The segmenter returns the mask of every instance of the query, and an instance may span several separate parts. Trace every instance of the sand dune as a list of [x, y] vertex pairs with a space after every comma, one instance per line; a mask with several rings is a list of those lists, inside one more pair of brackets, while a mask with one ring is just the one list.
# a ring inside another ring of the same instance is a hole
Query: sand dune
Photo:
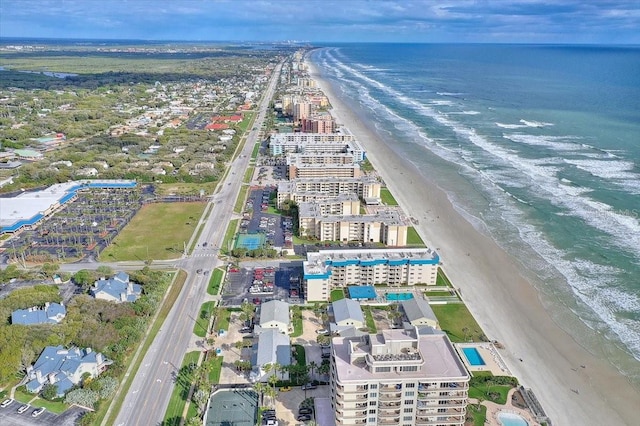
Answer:
[[488, 336], [503, 343], [506, 348], [500, 351], [509, 367], [525, 386], [532, 388], [554, 425], [637, 425], [640, 412], [640, 393], [628, 383], [624, 377], [607, 362], [593, 356], [554, 323], [540, 302], [535, 288], [523, 277], [515, 260], [488, 237], [480, 233], [455, 210], [445, 194], [424, 178], [411, 163], [398, 156], [351, 112], [332, 91], [328, 83], [320, 79], [313, 64], [307, 61], [313, 77], [331, 101], [334, 117], [358, 137], [367, 152], [368, 157], [406, 212], [419, 220], [418, 230], [429, 246], [438, 247], [446, 272], [456, 286], [460, 288], [463, 299]]

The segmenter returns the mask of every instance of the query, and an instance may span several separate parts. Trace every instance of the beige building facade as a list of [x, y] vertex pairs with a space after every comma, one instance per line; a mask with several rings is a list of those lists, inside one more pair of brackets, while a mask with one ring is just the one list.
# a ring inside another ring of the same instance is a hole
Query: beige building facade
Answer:
[[334, 409], [336, 425], [368, 425], [432, 426], [464, 425], [467, 407], [470, 376], [446, 335], [429, 327], [416, 327], [408, 329], [384, 330], [380, 333], [351, 338], [336, 337], [332, 339], [330, 378], [332, 408]]

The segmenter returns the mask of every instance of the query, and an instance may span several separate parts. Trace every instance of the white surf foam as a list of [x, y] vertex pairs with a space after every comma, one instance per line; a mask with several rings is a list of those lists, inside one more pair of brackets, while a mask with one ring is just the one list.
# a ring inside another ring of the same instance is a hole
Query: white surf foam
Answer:
[[[539, 190], [547, 192], [553, 202], [565, 208], [568, 215], [581, 217], [588, 223], [599, 229], [604, 229], [620, 239], [630, 238], [624, 245], [638, 250], [639, 223], [634, 218], [622, 217], [605, 204], [599, 203], [583, 195], [591, 190], [573, 185], [568, 179], [558, 179], [556, 175], [558, 170], [554, 163], [562, 160], [556, 158], [546, 162], [519, 158], [515, 152], [490, 142], [475, 131], [451, 120], [431, 108], [386, 87], [385, 91], [397, 99], [464, 136], [493, 160], [493, 164], [503, 166], [494, 170], [480, 171], [473, 167], [472, 157], [468, 157], [464, 169], [485, 180], [494, 179], [501, 173], [503, 178], [512, 176], [510, 172], [523, 176]], [[519, 209], [509, 204], [519, 200], [508, 201], [510, 195], [501, 189], [497, 198], [504, 200], [499, 206], [507, 221], [518, 227], [521, 238], [564, 276], [574, 292], [584, 304], [590, 307], [598, 316], [633, 352], [638, 360], [640, 355], [640, 331], [637, 323], [617, 319], [616, 311], [622, 309], [640, 311], [640, 301], [635, 297], [622, 292], [615, 293], [609, 289], [615, 284], [619, 270], [582, 259], [566, 259], [566, 254], [552, 246], [540, 231], [526, 221]], [[367, 90], [366, 95], [368, 104], [376, 104], [376, 111], [388, 113], [391, 118], [400, 120], [418, 132], [420, 127], [403, 117], [399, 116], [370, 95]], [[439, 155], [444, 152], [434, 140], [429, 140], [428, 148], [439, 147], [434, 153]], [[611, 227], [606, 226], [602, 221], [611, 223]], [[477, 163], [487, 165], [483, 160]], [[630, 172], [627, 167], [621, 171]], [[360, 85], [359, 90], [366, 86]]]
[[513, 142], [533, 146], [543, 146], [558, 151], [573, 151], [580, 150], [581, 144], [570, 142], [574, 138], [570, 136], [541, 136], [518, 133], [511, 134], [503, 134], [503, 138], [510, 140]]

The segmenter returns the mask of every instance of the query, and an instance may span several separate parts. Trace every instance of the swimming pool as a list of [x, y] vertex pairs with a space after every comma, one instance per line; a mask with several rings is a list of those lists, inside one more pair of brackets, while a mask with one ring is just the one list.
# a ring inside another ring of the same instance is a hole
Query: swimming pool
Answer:
[[525, 419], [514, 413], [502, 412], [498, 414], [498, 419], [502, 426], [529, 426]]
[[465, 348], [461, 348], [467, 360], [471, 366], [481, 366], [486, 365], [482, 357], [478, 351], [475, 347], [467, 347]]
[[408, 300], [413, 298], [413, 294], [411, 293], [387, 293], [386, 296], [386, 300], [389, 301], [399, 301]]

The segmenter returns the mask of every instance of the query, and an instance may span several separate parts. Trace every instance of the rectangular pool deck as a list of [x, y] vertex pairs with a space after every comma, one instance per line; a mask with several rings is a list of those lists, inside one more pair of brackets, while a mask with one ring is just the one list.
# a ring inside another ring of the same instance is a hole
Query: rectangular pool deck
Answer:
[[508, 375], [512, 375], [499, 353], [497, 349], [492, 343], [479, 342], [477, 343], [459, 343], [453, 344], [463, 362], [472, 375], [474, 371], [489, 371], [494, 375], [499, 376]]

